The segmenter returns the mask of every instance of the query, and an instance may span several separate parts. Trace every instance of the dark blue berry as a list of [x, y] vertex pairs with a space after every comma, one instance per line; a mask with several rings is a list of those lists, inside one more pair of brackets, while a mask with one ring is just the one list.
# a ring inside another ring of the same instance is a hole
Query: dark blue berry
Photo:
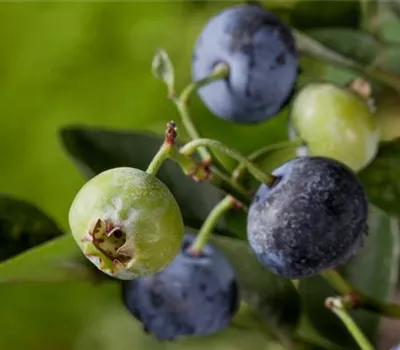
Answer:
[[194, 240], [195, 235], [185, 234], [182, 249], [170, 265], [163, 270], [151, 276], [129, 281], [123, 283], [123, 299], [126, 306], [133, 316], [141, 322], [145, 331], [152, 334], [159, 340], [173, 340], [179, 337], [211, 334], [227, 326], [239, 305], [238, 288], [235, 273], [227, 259], [209, 244], [204, 247], [201, 256], [193, 256], [187, 249]]
[[273, 14], [258, 6], [245, 4], [232, 6], [211, 18], [202, 31], [196, 42], [192, 59], [192, 76], [194, 80], [202, 79], [209, 75], [217, 64], [222, 62], [227, 64], [230, 70], [229, 77], [224, 80], [218, 80], [199, 89], [199, 95], [207, 107], [218, 117], [240, 123], [253, 123], [263, 121], [277, 114], [287, 103], [294, 89], [299, 67], [298, 63], [299, 57], [290, 28], [283, 23]]
[[367, 232], [367, 226], [368, 206], [365, 192], [355, 175], [348, 167], [332, 159], [323, 157], [298, 157], [287, 162], [272, 173], [278, 179], [271, 188], [262, 183], [249, 209], [247, 223], [247, 234], [249, 242], [259, 261], [273, 272], [281, 276], [289, 278], [299, 278], [313, 275], [325, 269], [335, 267], [347, 261], [362, 245], [364, 236]]

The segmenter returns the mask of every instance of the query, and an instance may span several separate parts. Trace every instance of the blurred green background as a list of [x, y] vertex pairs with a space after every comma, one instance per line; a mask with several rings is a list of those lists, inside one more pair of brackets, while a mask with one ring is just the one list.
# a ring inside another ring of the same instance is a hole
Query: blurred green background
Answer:
[[[162, 133], [166, 122], [174, 118], [180, 124], [174, 105], [167, 98], [165, 86], [151, 75], [151, 62], [157, 47], [164, 47], [175, 65], [178, 90], [190, 81], [190, 66], [191, 52], [196, 38], [205, 22], [220, 9], [232, 5], [232, 1], [212, 1], [52, 2], [0, 2], [0, 153], [2, 160], [2, 170], [0, 174], [0, 191], [31, 202], [55, 219], [64, 230], [68, 232], [68, 209], [73, 198], [85, 180], [63, 150], [58, 137], [59, 129], [72, 123], [121, 130], [145, 130]], [[0, 350], [129, 350], [150, 349], [154, 350], [207, 349], [237, 350], [252, 347], [256, 349], [280, 349], [274, 345], [266, 345], [265, 340], [259, 333], [237, 332], [230, 328], [208, 341], [177, 344], [161, 344], [148, 337], [136, 337], [142, 330], [121, 307], [116, 284], [103, 285], [100, 293], [98, 286], [79, 282], [62, 284], [29, 284], [0, 286]], [[266, 144], [286, 139], [286, 125], [282, 121], [286, 111], [279, 117], [260, 125], [240, 126], [214, 118], [196, 97], [191, 107], [195, 122], [203, 136], [216, 138], [246, 153]], [[329, 17], [320, 19], [320, 8], [312, 11], [306, 5], [300, 9], [307, 16], [294, 18], [300, 26], [308, 26], [318, 18], [324, 25], [331, 22], [351, 25], [355, 19], [350, 1], [331, 1]], [[302, 60], [312, 74], [344, 84], [354, 73]], [[385, 38], [399, 41], [399, 23], [389, 20], [383, 28]], [[397, 46], [390, 51], [387, 64], [393, 71], [400, 72], [397, 58], [400, 51]], [[283, 9], [291, 7], [296, 1], [275, 0], [266, 2], [269, 6]], [[59, 250], [44, 249], [40, 254], [61, 255], [72, 247], [68, 243]], [[185, 137], [184, 130], [179, 128], [180, 136]]]

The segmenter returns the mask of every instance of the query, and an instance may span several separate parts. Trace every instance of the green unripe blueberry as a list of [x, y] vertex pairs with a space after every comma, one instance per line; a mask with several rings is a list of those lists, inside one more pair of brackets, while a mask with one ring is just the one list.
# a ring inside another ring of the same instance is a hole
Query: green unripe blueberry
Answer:
[[126, 280], [150, 275], [160, 270], [169, 264], [179, 251], [182, 243], [184, 226], [183, 221], [179, 207], [169, 189], [157, 178], [141, 170], [127, 167], [108, 169], [89, 180], [80, 190], [73, 201], [69, 213], [69, 225], [75, 240], [87, 258], [102, 271], [113, 277]]
[[298, 149], [298, 155], [322, 156], [329, 157], [346, 164], [355, 171], [359, 171], [370, 163], [377, 153], [380, 134], [379, 125], [367, 102], [358, 95], [347, 88], [338, 86], [330, 83], [309, 83], [299, 91], [292, 102], [289, 120], [289, 135], [291, 139], [298, 137], [305, 142], [305, 147]]

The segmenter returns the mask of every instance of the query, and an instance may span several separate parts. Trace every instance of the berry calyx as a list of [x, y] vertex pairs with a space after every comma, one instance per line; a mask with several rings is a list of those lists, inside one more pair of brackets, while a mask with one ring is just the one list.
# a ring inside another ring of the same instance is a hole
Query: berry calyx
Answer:
[[292, 101], [289, 122], [289, 138], [301, 138], [306, 145], [298, 149], [298, 155], [318, 155], [335, 159], [347, 165], [355, 171], [365, 168], [374, 158], [377, 152], [380, 134], [379, 125], [367, 102], [356, 93], [347, 88], [342, 87], [329, 83], [311, 83], [302, 88]]
[[298, 278], [312, 276], [326, 269], [333, 268], [347, 261], [362, 245], [364, 236], [367, 232], [367, 219], [368, 207], [366, 194], [354, 173], [345, 165], [330, 158], [316, 157], [301, 157], [290, 160], [271, 173], [279, 179], [274, 185], [270, 186], [263, 184], [259, 188], [249, 209], [247, 221], [247, 235], [250, 245], [261, 264], [278, 275], [289, 278]]
[[138, 169], [126, 167], [122, 167], [104, 171], [88, 181], [80, 190], [76, 196], [70, 208], [69, 215], [69, 223], [73, 237], [87, 258], [102, 271], [111, 276], [121, 279], [130, 279], [151, 274], [163, 268], [170, 263], [178, 252], [183, 238], [183, 222], [180, 210], [173, 196], [165, 185], [154, 176]]
[[239, 307], [239, 296], [235, 273], [228, 260], [210, 244], [205, 245], [200, 254], [192, 254], [189, 248], [194, 243], [195, 235], [185, 234], [181, 250], [172, 263], [162, 270], [151, 276], [124, 282], [122, 288], [124, 304], [133, 316], [142, 323], [145, 331], [152, 334], [159, 340], [174, 340], [181, 337], [212, 334], [226, 327]]

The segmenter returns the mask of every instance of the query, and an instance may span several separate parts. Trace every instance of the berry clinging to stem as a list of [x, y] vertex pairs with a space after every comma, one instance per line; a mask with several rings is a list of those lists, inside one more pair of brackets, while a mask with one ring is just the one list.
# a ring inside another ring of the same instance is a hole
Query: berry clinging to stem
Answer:
[[210, 19], [203, 29], [196, 42], [192, 58], [192, 75], [194, 82], [210, 75], [216, 65], [221, 64], [226, 64], [229, 72], [227, 78], [218, 80], [204, 86], [198, 90], [199, 95], [207, 106], [217, 117], [239, 123], [254, 123], [261, 122], [277, 114], [286, 104], [294, 89], [298, 73], [298, 54], [294, 38], [289, 28], [273, 14], [259, 6], [246, 4], [232, 6], [223, 10]]
[[175, 256], [179, 250], [183, 235], [183, 222], [179, 207], [173, 196], [165, 185], [154, 176], [138, 169], [126, 167], [109, 169], [99, 174], [87, 182], [77, 194], [70, 208], [69, 217], [70, 228], [75, 239], [81, 249], [88, 259], [94, 263], [100, 270], [116, 278], [123, 279], [130, 279], [151, 274], [165, 267]]
[[326, 269], [335, 267], [347, 261], [362, 245], [364, 236], [367, 232], [367, 215], [368, 211], [367, 198], [363, 188], [354, 174], [347, 166], [332, 159], [323, 157], [299, 157], [286, 162], [272, 173], [279, 179], [273, 186], [261, 185], [249, 209], [247, 221], [247, 234], [250, 245], [259, 261], [273, 272], [281, 276], [289, 278], [300, 278], [314, 275]]
[[365, 89], [365, 85], [360, 85], [358, 80], [358, 86], [354, 81], [352, 89], [361, 89], [357, 93], [348, 88], [324, 82], [320, 83], [311, 83], [303, 87], [296, 95], [292, 101], [289, 119], [289, 138], [300, 138], [306, 144], [298, 149], [298, 155], [322, 156], [335, 159], [347, 165], [355, 171], [359, 171], [367, 166], [377, 154], [380, 134], [378, 122], [371, 110], [370, 100], [364, 94], [368, 95], [368, 89]]

